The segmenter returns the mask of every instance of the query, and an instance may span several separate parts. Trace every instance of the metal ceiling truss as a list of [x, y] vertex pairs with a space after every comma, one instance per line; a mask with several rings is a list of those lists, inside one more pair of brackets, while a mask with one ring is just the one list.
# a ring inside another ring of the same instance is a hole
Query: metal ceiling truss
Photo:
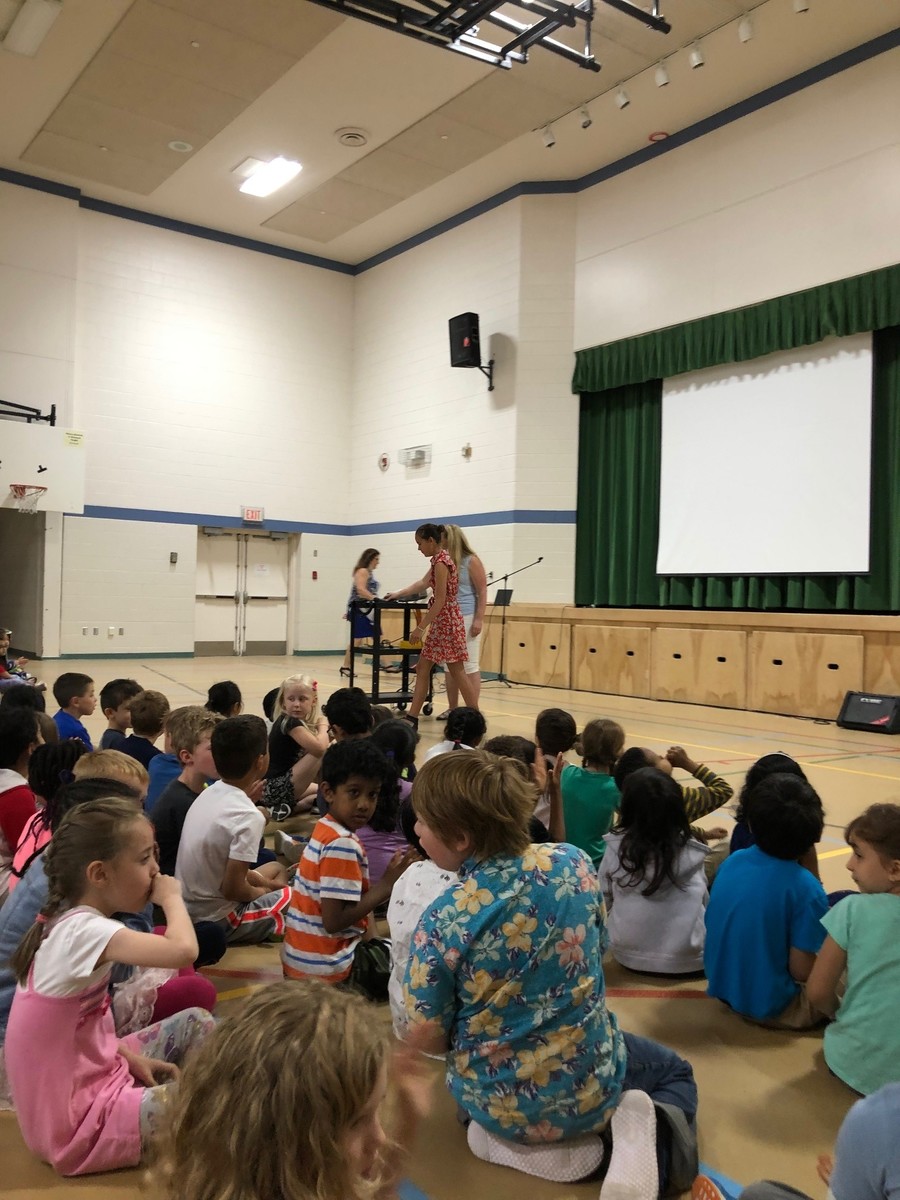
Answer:
[[[592, 52], [591, 39], [595, 5], [594, 0], [584, 0], [571, 4], [556, 0], [446, 0], [414, 0], [410, 4], [398, 0], [311, 0], [321, 7], [374, 24], [430, 44], [446, 48], [494, 66], [509, 68], [516, 62], [525, 63], [532, 47], [539, 46], [591, 71], [599, 71], [601, 66]], [[608, 6], [659, 32], [668, 33], [672, 28], [659, 12], [659, 0], [653, 0], [650, 12], [629, 0], [598, 0]], [[583, 51], [577, 50], [550, 36], [564, 26], [583, 29]], [[479, 37], [481, 22], [487, 22], [515, 35], [504, 44], [498, 45]], [[533, 19], [528, 24], [501, 13], [500, 8], [521, 10]]]

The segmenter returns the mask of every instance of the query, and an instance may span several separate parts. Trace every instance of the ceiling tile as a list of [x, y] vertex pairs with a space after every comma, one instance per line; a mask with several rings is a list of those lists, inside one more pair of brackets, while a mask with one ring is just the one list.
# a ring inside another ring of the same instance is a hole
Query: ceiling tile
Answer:
[[228, 93], [173, 75], [157, 63], [151, 66], [103, 49], [93, 60], [79, 78], [70, 93], [187, 130], [211, 137], [222, 130], [246, 108], [246, 101]]
[[137, 0], [106, 43], [110, 51], [149, 65], [165, 64], [165, 68], [174, 74], [252, 102], [297, 62], [295, 56], [263, 45], [148, 0]]
[[103, 151], [97, 146], [42, 130], [33, 140], [22, 156], [23, 161], [73, 175], [81, 179], [100, 183], [142, 195], [148, 195], [163, 182], [170, 172], [167, 168], [126, 155]]
[[358, 222], [354, 219], [320, 211], [314, 208], [295, 203], [264, 223], [264, 227], [304, 238], [308, 238], [321, 243], [325, 243], [353, 229]]
[[339, 178], [376, 189], [381, 192], [400, 198], [405, 198], [428, 187], [446, 177], [447, 172], [437, 167], [397, 153], [386, 146], [377, 149], [340, 173]]
[[190, 140], [198, 136], [195, 132], [168, 125], [70, 93], [60, 104], [45, 125], [44, 130], [93, 146], [106, 146], [109, 150], [164, 167], [166, 176], [176, 170], [184, 163], [186, 156], [169, 149], [167, 143], [172, 140]]
[[420, 121], [387, 143], [392, 150], [435, 166], [449, 174], [484, 156], [503, 144], [503, 139], [444, 116], [439, 110]]
[[304, 0], [267, 0], [263, 3], [250, 4], [245, 0], [154, 0], [158, 5], [176, 10], [182, 14], [208, 23], [262, 44], [301, 58], [323, 39], [342, 24], [345, 18]]
[[444, 105], [440, 111], [444, 115], [469, 126], [482, 130], [504, 142], [545, 124], [558, 114], [560, 106], [558, 97], [548, 94], [532, 84], [530, 70], [527, 78], [514, 76], [512, 72], [498, 71]]
[[398, 198], [375, 189], [335, 177], [296, 202], [301, 205], [351, 219], [355, 224], [365, 220], [391, 207], [398, 202]]

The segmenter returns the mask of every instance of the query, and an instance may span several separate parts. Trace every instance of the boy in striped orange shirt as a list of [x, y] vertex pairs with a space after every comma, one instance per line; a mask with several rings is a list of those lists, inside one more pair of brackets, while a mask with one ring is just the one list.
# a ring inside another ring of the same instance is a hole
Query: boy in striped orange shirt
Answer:
[[382, 752], [368, 739], [335, 742], [322, 757], [321, 788], [328, 811], [317, 823], [295, 873], [282, 953], [283, 972], [288, 979], [317, 978], [326, 983], [356, 986], [355, 973], [361, 976], [372, 970], [364, 944], [371, 936], [369, 915], [389, 898], [394, 883], [417, 856], [415, 850], [397, 851], [380, 881], [369, 887], [367, 855], [355, 832], [370, 822], [383, 785], [390, 776], [391, 766]]

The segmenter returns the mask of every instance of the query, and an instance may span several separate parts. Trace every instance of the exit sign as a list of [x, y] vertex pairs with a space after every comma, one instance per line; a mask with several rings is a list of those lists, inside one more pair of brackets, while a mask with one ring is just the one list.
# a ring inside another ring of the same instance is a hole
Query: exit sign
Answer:
[[242, 506], [241, 511], [242, 522], [246, 523], [261, 524], [264, 520], [264, 509], [260, 507], [248, 507]]

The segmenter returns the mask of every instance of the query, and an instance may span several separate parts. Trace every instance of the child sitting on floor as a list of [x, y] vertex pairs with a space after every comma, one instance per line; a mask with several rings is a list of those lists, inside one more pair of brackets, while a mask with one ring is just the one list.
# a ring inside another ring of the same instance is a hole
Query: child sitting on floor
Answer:
[[[575, 720], [567, 711], [557, 708], [550, 708], [541, 711], [536, 718], [534, 740], [544, 757], [548, 773], [552, 771], [559, 754], [564, 755], [573, 748], [577, 739], [577, 726]], [[550, 827], [550, 795], [545, 792], [539, 799], [534, 815], [548, 828]]]
[[823, 803], [808, 782], [793, 775], [774, 774], [762, 780], [747, 797], [744, 809], [757, 844], [727, 857], [719, 868], [706, 913], [705, 965], [710, 993], [747, 1018], [774, 1028], [805, 1029], [819, 1025], [825, 1018], [810, 1003], [805, 986], [825, 935], [821, 920], [829, 906], [822, 884], [797, 862], [821, 837], [824, 825]]
[[369, 918], [377, 906], [388, 901], [393, 885], [416, 855], [411, 851], [398, 851], [390, 860], [378, 884], [369, 886], [366, 853], [356, 833], [370, 821], [391, 768], [383, 753], [367, 739], [349, 739], [332, 746], [323, 757], [321, 773], [323, 794], [328, 813], [318, 821], [302, 856], [294, 878], [282, 956], [284, 975], [290, 979], [317, 978], [329, 984], [346, 984], [375, 998], [386, 999], [390, 963], [384, 945], [374, 938]]
[[807, 983], [808, 1000], [819, 1010], [835, 1017], [824, 1033], [824, 1058], [830, 1070], [857, 1092], [868, 1095], [888, 1083], [900, 1082], [900, 1024], [897, 1019], [897, 998], [900, 993], [900, 804], [874, 804], [848, 824], [844, 835], [853, 852], [846, 866], [861, 894], [845, 896], [821, 918], [827, 934]]
[[317, 789], [314, 783], [322, 756], [329, 745], [327, 716], [318, 714], [317, 682], [307, 675], [298, 673], [283, 680], [275, 700], [273, 725], [269, 733], [269, 764], [263, 792], [263, 805], [270, 810], [272, 820], [281, 822], [313, 807]]
[[[152, 827], [132, 800], [113, 797], [81, 804], [67, 813], [43, 857], [49, 885], [48, 900], [12, 958], [18, 981], [4, 1043], [6, 1067], [22, 1136], [30, 1149], [64, 1175], [78, 1175], [135, 1165], [155, 1128], [165, 1099], [166, 1084], [178, 1074], [174, 1063], [213, 1029], [209, 1013], [192, 1008], [120, 1041], [107, 1002], [107, 986], [113, 963], [179, 968], [191, 964], [197, 953], [197, 942], [176, 881], [157, 872]], [[168, 924], [164, 936], [132, 931], [111, 918], [115, 911], [134, 911], [150, 899], [164, 907]]]
[[9, 893], [13, 892], [17, 884], [33, 860], [50, 840], [52, 806], [54, 798], [62, 786], [74, 779], [73, 769], [78, 760], [89, 752], [79, 739], [71, 739], [54, 745], [39, 745], [32, 754], [28, 764], [28, 784], [34, 794], [38, 809], [25, 827], [18, 841], [13, 858], [9, 882]]
[[669, 1189], [682, 1190], [696, 1176], [696, 1090], [690, 1065], [659, 1044], [621, 1032], [606, 1006], [601, 959], [607, 944], [604, 906], [591, 862], [583, 852], [568, 844], [530, 844], [528, 825], [534, 806], [534, 790], [515, 762], [478, 751], [443, 755], [423, 766], [412, 787], [417, 833], [424, 850], [439, 868], [459, 872], [459, 883], [441, 894], [421, 918], [405, 973], [404, 996], [410, 1025], [431, 1053], [447, 1052], [447, 1082], [454, 1099], [469, 1117], [468, 1144], [478, 1157], [561, 1182], [590, 1176], [605, 1157], [600, 1135], [611, 1124], [613, 1146], [603, 1191], [648, 1200]]
[[[214, 1200], [240, 1196], [242, 1200], [273, 1200], [276, 1196], [328, 1200], [385, 1200], [396, 1195], [400, 1175], [419, 1122], [428, 1111], [431, 1076], [421, 1056], [408, 1046], [390, 1046], [389, 1035], [361, 998], [313, 981], [272, 985], [252, 996], [235, 1014], [225, 1020], [187, 1066], [162, 1140], [160, 1158], [153, 1174], [164, 1200]], [[393, 1097], [390, 1137], [381, 1126], [381, 1106], [387, 1092]], [[239, 1079], [245, 1098], [240, 1120], [234, 1121], [234, 1081]]]
[[450, 710], [445, 727], [445, 738], [427, 751], [424, 757], [426, 762], [439, 755], [459, 749], [466, 750], [477, 748], [481, 743], [486, 733], [486, 720], [479, 710], [465, 706], [461, 706]]
[[581, 737], [582, 766], [564, 765], [561, 777], [561, 789], [566, 836], [567, 841], [585, 851], [596, 867], [603, 858], [605, 847], [604, 836], [611, 827], [619, 806], [620, 792], [611, 772], [624, 746], [624, 729], [614, 721], [600, 718], [587, 723]]
[[152, 818], [157, 837], [159, 866], [163, 874], [174, 874], [183, 827], [188, 811], [209, 782], [217, 777], [211, 746], [212, 733], [223, 718], [200, 705], [181, 707], [170, 714], [166, 727], [167, 740], [181, 767], [180, 775], [166, 786], [153, 808]]
[[157, 691], [145, 690], [131, 701], [130, 714], [133, 732], [122, 741], [116, 748], [134, 758], [148, 769], [154, 758], [164, 753], [154, 744], [162, 733], [170, 710], [170, 704], [166, 696]]
[[[806, 776], [799, 764], [790, 756], [780, 753], [773, 753], [762, 756], [749, 768], [734, 812], [735, 826], [730, 841], [729, 852], [733, 853], [738, 850], [747, 848], [756, 843], [745, 814], [744, 807], [747, 796], [760, 781], [771, 774], [792, 774], [806, 781]], [[816, 849], [814, 845], [800, 861], [816, 878], [820, 878]]]
[[366, 852], [370, 886], [380, 881], [391, 859], [397, 851], [408, 851], [409, 843], [401, 825], [401, 807], [408, 802], [412, 785], [402, 777], [403, 771], [414, 764], [418, 735], [408, 722], [393, 719], [376, 725], [369, 740], [383, 752], [390, 765], [390, 772], [381, 790], [375, 812], [368, 823], [356, 832]]
[[243, 711], [243, 701], [240, 689], [235, 682], [227, 680], [214, 683], [209, 686], [207, 700], [205, 706], [208, 710], [223, 717], [239, 716]]
[[184, 887], [185, 902], [194, 921], [216, 923], [224, 931], [230, 944], [256, 944], [284, 933], [284, 913], [291, 899], [285, 870], [277, 863], [267, 863], [255, 869], [266, 820], [249, 795], [264, 776], [268, 762], [267, 737], [264, 720], [256, 716], [242, 715], [217, 722], [211, 736], [212, 757], [219, 779], [198, 796], [185, 816], [176, 862], [176, 875]]
[[117, 678], [105, 684], [100, 693], [99, 702], [103, 716], [107, 719], [108, 725], [101, 738], [99, 745], [99, 749], [116, 749], [121, 750], [127, 736], [127, 731], [131, 724], [131, 701], [144, 690], [135, 680], [127, 678]]
[[607, 902], [611, 948], [615, 960], [630, 970], [676, 975], [702, 972], [705, 931], [704, 913], [708, 897], [704, 868], [707, 846], [692, 838], [679, 787], [671, 777], [649, 766], [628, 775], [622, 795], [619, 820], [615, 829], [606, 836], [606, 849], [599, 871], [600, 886]]
[[76, 737], [83, 741], [89, 751], [93, 749], [93, 743], [81, 719], [94, 713], [97, 702], [93, 680], [85, 674], [74, 672], [65, 672], [58, 677], [52, 688], [54, 697], [59, 706], [59, 711], [52, 716], [57, 726], [60, 740]]

